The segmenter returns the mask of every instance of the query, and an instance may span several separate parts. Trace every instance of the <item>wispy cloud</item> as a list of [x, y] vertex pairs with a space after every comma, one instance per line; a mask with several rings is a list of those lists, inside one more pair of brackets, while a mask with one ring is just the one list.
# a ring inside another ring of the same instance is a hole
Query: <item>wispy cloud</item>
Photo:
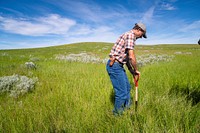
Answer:
[[144, 23], [151, 23], [152, 21], [153, 16], [154, 14], [155, 6], [153, 6], [149, 8], [144, 14], [142, 20]]
[[158, 9], [161, 10], [168, 10], [168, 11], [172, 10], [176, 10], [177, 9], [174, 4], [174, 3], [178, 1], [179, 0], [159, 0], [155, 2], [158, 4]]
[[[97, 22], [101, 20], [99, 16], [98, 16], [101, 11], [101, 7], [95, 3], [91, 1], [90, 3], [86, 1], [82, 2], [84, 1], [75, 1], [77, 2], [66, 0], [68, 1], [64, 0], [55, 1], [53, 0], [48, 0], [50, 1], [46, 1], [50, 4], [52, 4], [52, 5], [62, 9], [63, 11], [68, 13], [69, 16], [72, 16], [80, 19], [80, 18], [85, 20], [86, 22], [88, 21], [92, 21]], [[74, 15], [71, 15], [72, 14]]]
[[192, 22], [194, 23], [189, 24], [185, 24], [185, 26], [184, 27], [180, 29], [180, 31], [185, 32], [198, 31], [199, 34], [200, 32], [200, 20], [196, 21]]
[[15, 14], [19, 16], [23, 16], [23, 13], [16, 10], [10, 8], [0, 7], [0, 10], [4, 10], [8, 13], [10, 13]]
[[169, 3], [163, 2], [160, 6], [160, 10], [176, 10], [176, 9], [173, 5]]
[[[117, 30], [114, 32], [120, 32], [126, 30], [127, 30], [127, 25], [130, 25], [130, 30], [134, 24], [135, 23], [139, 20], [141, 19], [141, 15], [142, 13], [138, 11], [127, 10], [127, 8], [122, 5], [112, 2], [112, 6], [104, 4], [104, 5], [98, 3], [94, 1], [75, 1], [77, 2], [71, 1], [62, 0], [58, 1], [50, 0], [47, 2], [49, 3], [56, 7], [61, 9], [65, 12], [66, 12], [68, 16], [73, 18], [74, 19], [78, 20], [76, 26], [81, 27], [81, 30], [85, 31], [87, 34], [87, 32], [91, 32], [92, 29], [104, 26], [105, 27], [107, 26], [111, 28]], [[117, 28], [118, 30], [115, 29]]]
[[[86, 27], [86, 30], [88, 34], [81, 33], [83, 34], [81, 35], [76, 33], [80, 31], [78, 29], [72, 32], [71, 32], [70, 36], [68, 36], [67, 40], [71, 42], [83, 41], [86, 42], [84, 41], [92, 42], [96, 41], [97, 42], [101, 41], [102, 42], [112, 42], [110, 41], [114, 42], [117, 37], [116, 33], [112, 31], [114, 30], [113, 29], [109, 27], [105, 26], [100, 26], [100, 27], [88, 29]], [[84, 27], [82, 31], [85, 31]]]
[[0, 23], [1, 27], [0, 29], [6, 32], [24, 35], [31, 36], [41, 36], [53, 34], [61, 34], [66, 33], [69, 29], [71, 27], [75, 25], [76, 23], [75, 21], [67, 18], [64, 18], [56, 14], [51, 14], [44, 17], [40, 17], [31, 19], [27, 18], [12, 18], [4, 17], [0, 16]]

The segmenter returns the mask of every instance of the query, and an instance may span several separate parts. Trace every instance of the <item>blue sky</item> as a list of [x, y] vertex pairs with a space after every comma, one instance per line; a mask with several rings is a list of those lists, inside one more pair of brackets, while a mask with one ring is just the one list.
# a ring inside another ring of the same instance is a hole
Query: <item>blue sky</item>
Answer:
[[142, 22], [146, 24], [147, 30], [147, 39], [138, 39], [136, 44], [143, 44], [147, 45], [156, 44], [197, 44], [200, 37], [200, 4], [199, 0], [0, 0], [0, 49], [30, 48], [52, 46], [72, 43], [81, 42], [112, 42], [114, 43], [121, 34], [131, 29], [136, 22]]

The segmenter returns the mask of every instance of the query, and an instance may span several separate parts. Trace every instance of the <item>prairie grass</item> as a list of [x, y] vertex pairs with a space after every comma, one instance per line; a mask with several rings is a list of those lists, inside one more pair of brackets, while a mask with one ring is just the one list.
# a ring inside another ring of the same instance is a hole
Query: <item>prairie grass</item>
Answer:
[[[160, 133], [164, 132], [169, 133], [196, 133], [200, 132], [200, 106], [199, 102], [200, 96], [200, 60], [200, 47], [197, 45], [172, 45], [136, 46], [136, 52], [138, 56], [150, 54], [175, 56], [171, 61], [163, 61], [143, 66], [139, 68], [141, 73], [141, 78], [139, 82], [139, 105], [136, 113], [134, 105], [121, 116], [116, 118], [112, 113], [113, 105], [113, 89], [105, 68], [105, 64], [101, 63], [92, 63], [76, 62], [56, 59], [56, 55], [64, 55], [86, 53], [104, 59], [107, 57], [112, 46], [110, 43], [78, 43], [80, 44], [65, 45], [53, 47], [33, 49], [9, 50], [0, 50], [0, 77], [13, 75], [14, 74], [24, 75], [31, 78], [36, 76], [38, 80], [34, 91], [22, 96], [16, 98], [12, 98], [6, 93], [0, 93], [0, 132], [91, 132], [135, 132]], [[37, 65], [37, 69], [26, 69], [25, 62], [32, 62]], [[129, 79], [133, 89], [134, 87], [131, 75], [127, 71]], [[182, 52], [182, 54], [175, 54], [175, 52]], [[192, 54], [183, 54], [188, 51]], [[132, 96], [134, 96], [134, 90], [132, 90]]]

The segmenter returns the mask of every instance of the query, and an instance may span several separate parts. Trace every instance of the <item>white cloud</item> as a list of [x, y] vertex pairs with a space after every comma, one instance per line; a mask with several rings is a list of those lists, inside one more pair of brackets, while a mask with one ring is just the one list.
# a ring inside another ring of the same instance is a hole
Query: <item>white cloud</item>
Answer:
[[86, 24], [77, 24], [75, 28], [74, 29], [70, 29], [72, 30], [66, 35], [68, 36], [72, 36], [72, 35], [76, 36], [85, 35], [91, 34], [93, 31], [93, 29], [91, 28], [92, 27]]
[[41, 17], [32, 19], [22, 18], [14, 18], [16, 19], [4, 17], [0, 16], [0, 23], [1, 27], [0, 29], [6, 32], [24, 35], [31, 36], [40, 36], [52, 34], [64, 34], [68, 31], [70, 27], [74, 26], [76, 23], [75, 21], [67, 18], [64, 18], [56, 14], [51, 14], [46, 17]]
[[[127, 23], [130, 19], [133, 20], [137, 17], [139, 17], [140, 13], [139, 11], [137, 12], [133, 12], [127, 9], [127, 7], [125, 7], [117, 2], [112, 2], [112, 6], [104, 4], [105, 5], [96, 3], [98, 2], [93, 1], [89, 0], [91, 1], [84, 0], [86, 1], [79, 0], [75, 1], [65, 0], [60, 0], [56, 2], [52, 0], [46, 1], [59, 8], [60, 8], [69, 14], [69, 16], [73, 16], [76, 20], [78, 17], [79, 22], [89, 23], [96, 24], [101, 24], [110, 23], [115, 24], [120, 21], [120, 22], [124, 23], [125, 22]], [[111, 22], [115, 21], [114, 22], [114, 23]]]
[[99, 14], [102, 10], [101, 7], [94, 2], [90, 1], [91, 2], [83, 1], [85, 2], [81, 1], [76, 1], [64, 0], [60, 0], [55, 2], [54, 0], [48, 0], [50, 1], [45, 1], [64, 10], [65, 12], [73, 14], [74, 17], [80, 18], [85, 20], [86, 21], [91, 21], [96, 22], [101, 21], [101, 17], [100, 19]]
[[175, 10], [176, 8], [170, 4], [168, 3], [164, 3], [161, 5], [161, 9], [164, 10]]
[[176, 7], [172, 4], [176, 2], [176, 0], [172, 0], [167, 2], [163, 1], [162, 1], [159, 3], [158, 4], [160, 10], [176, 10]]
[[196, 21], [192, 22], [194, 23], [189, 24], [185, 24], [185, 26], [180, 29], [180, 31], [185, 32], [199, 31], [197, 32], [200, 33], [200, 20]]
[[152, 20], [154, 14], [155, 6], [153, 6], [149, 8], [144, 14], [142, 20], [144, 23], [150, 23]]
[[94, 28], [88, 27], [87, 26], [85, 27], [80, 28], [80, 31], [79, 28], [71, 32], [69, 36], [68, 34], [67, 37], [63, 39], [63, 42], [71, 43], [80, 42], [114, 42], [117, 38], [118, 37], [115, 32], [113, 32], [112, 28], [106, 26], [102, 26]]

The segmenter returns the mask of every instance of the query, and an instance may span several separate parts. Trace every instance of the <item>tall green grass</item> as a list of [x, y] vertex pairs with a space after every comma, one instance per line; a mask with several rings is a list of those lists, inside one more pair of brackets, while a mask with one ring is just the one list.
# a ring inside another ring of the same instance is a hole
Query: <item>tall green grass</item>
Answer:
[[[117, 117], [113, 116], [112, 112], [113, 106], [113, 89], [105, 68], [105, 64], [84, 63], [76, 62], [71, 62], [55, 59], [55, 55], [60, 54], [66, 55], [72, 53], [79, 53], [84, 52], [93, 54], [103, 59], [109, 54], [112, 44], [106, 43], [79, 43], [81, 44], [66, 45], [53, 47], [33, 49], [11, 50], [0, 50], [0, 76], [6, 76], [16, 74], [25, 75], [29, 77], [38, 77], [38, 82], [34, 91], [24, 96], [16, 98], [11, 98], [8, 94], [0, 93], [0, 132], [91, 132], [142, 132], [153, 133], [158, 132], [177, 133], [181, 132], [190, 133], [196, 133], [200, 132], [200, 108], [199, 104], [200, 92], [200, 71], [199, 67], [200, 47], [197, 45], [166, 45], [144, 46], [137, 46], [136, 51], [137, 55], [150, 54], [163, 54], [174, 55], [172, 62], [161, 62], [145, 66], [139, 68], [141, 72], [141, 78], [139, 82], [139, 105], [136, 113], [134, 109], [134, 104], [130, 109], [125, 112], [123, 116]], [[33, 59], [37, 66], [37, 70], [25, 69], [24, 63]], [[129, 79], [133, 89], [134, 87], [131, 75], [127, 71]], [[177, 52], [183, 52], [180, 54], [174, 54]], [[132, 96], [134, 96], [134, 90], [132, 90]], [[190, 54], [185, 53], [190, 52]]]

